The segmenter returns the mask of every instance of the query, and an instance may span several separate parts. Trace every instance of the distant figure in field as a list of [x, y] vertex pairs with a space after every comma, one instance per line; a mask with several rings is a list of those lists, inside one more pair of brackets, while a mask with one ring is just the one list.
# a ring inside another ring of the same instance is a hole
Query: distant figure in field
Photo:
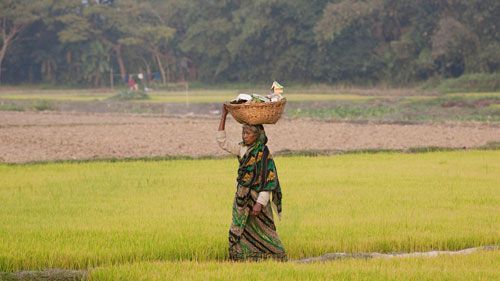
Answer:
[[138, 88], [137, 84], [132, 75], [129, 76], [128, 85], [130, 90], [134, 91], [138, 90]]
[[258, 260], [270, 258], [280, 260], [287, 260], [285, 250], [276, 232], [271, 205], [275, 207], [278, 217], [281, 215], [281, 203], [282, 195], [275, 164], [267, 146], [267, 139], [263, 125], [243, 125], [242, 132], [242, 143], [231, 143], [226, 140], [225, 124], [228, 111], [224, 105], [216, 139], [222, 149], [238, 157], [239, 163], [236, 191], [233, 205], [232, 222], [229, 232], [229, 253], [230, 259], [235, 261], [252, 260]]

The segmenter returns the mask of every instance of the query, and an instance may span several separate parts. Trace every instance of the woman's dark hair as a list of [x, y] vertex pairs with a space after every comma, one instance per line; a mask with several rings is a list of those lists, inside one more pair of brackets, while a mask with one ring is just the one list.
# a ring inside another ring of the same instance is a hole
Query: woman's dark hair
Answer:
[[244, 124], [243, 127], [243, 129], [248, 129], [252, 131], [254, 133], [260, 135], [264, 130], [263, 126], [261, 125], [254, 125]]

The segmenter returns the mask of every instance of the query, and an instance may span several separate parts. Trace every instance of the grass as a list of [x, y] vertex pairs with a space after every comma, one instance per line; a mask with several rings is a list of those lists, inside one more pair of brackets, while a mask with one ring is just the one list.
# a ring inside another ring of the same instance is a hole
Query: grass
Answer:
[[[176, 270], [184, 267], [178, 261], [193, 261], [193, 267], [200, 266], [200, 271], [208, 271], [227, 259], [227, 236], [237, 163], [235, 159], [62, 163], [0, 166], [0, 271], [9, 272], [31, 269], [58, 268], [78, 269], [99, 267], [117, 274], [122, 271], [113, 267], [122, 264], [123, 272], [142, 271], [149, 275], [148, 262], [163, 261], [158, 270]], [[481, 150], [406, 154], [394, 153], [354, 154], [325, 157], [276, 157], [284, 194], [284, 210], [282, 222], [277, 222], [278, 231], [291, 259], [321, 255], [328, 252], [407, 252], [433, 250], [453, 250], [500, 243], [500, 150]], [[355, 268], [358, 260], [340, 271]], [[229, 266], [229, 273], [244, 268]], [[135, 267], [134, 263], [145, 263], [145, 269]], [[291, 265], [278, 265], [286, 271]]]
[[500, 275], [497, 269], [499, 265], [500, 251], [476, 253], [469, 256], [441, 256], [434, 258], [412, 258], [385, 260], [346, 260], [323, 263], [307, 264], [280, 263], [274, 262], [253, 263], [203, 262], [145, 262], [116, 266], [98, 268], [90, 272], [90, 280], [110, 281], [115, 280], [207, 280], [434, 280], [498, 280]]
[[22, 107], [15, 104], [5, 103], [1, 102], [0, 105], [0, 111], [24, 111], [24, 109]]
[[396, 107], [391, 107], [386, 104], [371, 104], [369, 105], [361, 103], [355, 104], [350, 103], [348, 104], [340, 104], [324, 108], [297, 108], [286, 111], [288, 115], [295, 118], [299, 117], [308, 117], [321, 119], [352, 120], [386, 120], [398, 110]]
[[77, 95], [65, 94], [18, 94], [14, 95], [0, 95], [0, 98], [7, 100], [41, 100], [64, 101], [96, 101], [103, 100], [109, 97], [109, 95], [81, 95], [75, 94]]
[[86, 90], [65, 89], [47, 90], [34, 89], [24, 88], [14, 88], [12, 89], [2, 89], [0, 96], [0, 99], [11, 100], [39, 100], [66, 101], [90, 101], [103, 100], [113, 95], [115, 92], [108, 89]]
[[484, 98], [488, 98], [499, 99], [500, 97], [500, 93], [498, 92], [470, 92], [468, 93], [451, 93], [445, 94], [442, 96], [449, 97], [458, 97], [467, 99], [467, 98], [471, 99]]
[[150, 98], [148, 94], [144, 91], [140, 90], [134, 91], [127, 89], [123, 89], [125, 90], [119, 90], [117, 94], [112, 96], [107, 99], [111, 100], [122, 101], [145, 100], [149, 100]]
[[[184, 103], [187, 101], [191, 103], [220, 103], [231, 100], [241, 91], [231, 90], [195, 90], [186, 92], [182, 91], [172, 91], [168, 92], [162, 91], [154, 91], [147, 94], [152, 98], [145, 102], [170, 103]], [[69, 92], [52, 90], [52, 91], [27, 92], [9, 93], [0, 95], [0, 99], [11, 100], [43, 100], [66, 101], [102, 101], [113, 97], [108, 93], [93, 94], [77, 91]], [[314, 101], [357, 100], [370, 100], [376, 96], [370, 96], [353, 94], [329, 93], [302, 93], [287, 94], [286, 96], [289, 101]]]
[[360, 102], [344, 101], [321, 104], [315, 103], [311, 105], [305, 104], [301, 104], [297, 105], [291, 104], [287, 107], [287, 115], [296, 118], [306, 117], [326, 120], [363, 121], [406, 122], [467, 121], [492, 122], [500, 122], [500, 112], [496, 105], [500, 104], [500, 93], [478, 93], [474, 94], [448, 94], [440, 96], [402, 97], [390, 99], [384, 99], [378, 98]]
[[[213, 93], [209, 93], [205, 92], [189, 92], [187, 97], [185, 92], [176, 92], [165, 94], [152, 94], [152, 101], [155, 102], [180, 103], [184, 103], [187, 101], [191, 103], [219, 103], [233, 99], [237, 94], [239, 92], [229, 92], [225, 94], [220, 94], [219, 92]], [[339, 100], [356, 101], [369, 100], [375, 98], [372, 96], [366, 96], [350, 94], [312, 94], [296, 93], [286, 95], [287, 100], [292, 102], [301, 101], [334, 101]]]
[[[460, 121], [500, 122], [500, 111], [489, 105], [500, 104], [500, 93], [489, 93], [483, 94], [475, 93], [473, 94], [450, 94], [430, 100], [414, 101], [408, 103], [402, 106], [410, 108], [404, 112], [412, 113], [415, 117], [419, 112], [422, 119], [435, 120], [443, 120], [450, 119]], [[407, 115], [411, 118], [411, 114]]]
[[53, 101], [42, 99], [34, 102], [33, 107], [34, 110], [39, 111], [47, 111], [52, 110], [55, 108], [52, 102]]
[[442, 93], [470, 92], [495, 92], [500, 90], [500, 73], [477, 73], [475, 74], [467, 74], [460, 76], [461, 77], [434, 81], [429, 81], [423, 85], [423, 89], [428, 88], [434, 89]]
[[[325, 120], [360, 121], [419, 123], [419, 122], [444, 122], [448, 121], [469, 122], [500, 122], [500, 112], [497, 107], [500, 103], [500, 92], [475, 92], [447, 93], [439, 95], [431, 95], [417, 92], [388, 90], [385, 92], [379, 89], [354, 91], [353, 89], [336, 89], [311, 86], [311, 89], [298, 88], [287, 91], [285, 95], [289, 101], [286, 114], [293, 118], [300, 118], [304, 117]], [[110, 109], [120, 112], [162, 114], [169, 112], [160, 104], [186, 104], [186, 107], [176, 107], [176, 114], [189, 113], [194, 110], [187, 105], [193, 104], [202, 114], [206, 114], [212, 110], [215, 104], [230, 100], [235, 97], [238, 92], [253, 92], [231, 89], [195, 89], [188, 92], [182, 91], [154, 91], [148, 93], [149, 98], [142, 100], [129, 100], [119, 99], [122, 105], [116, 105]], [[62, 103], [70, 103], [74, 109], [79, 109], [79, 103], [101, 102], [112, 103], [118, 101], [110, 100], [113, 93], [108, 91], [88, 91], [76, 90], [18, 91], [11, 90], [1, 94], [0, 99], [8, 102], [11, 106], [6, 106], [3, 110], [58, 110]], [[42, 109], [38, 109], [42, 103], [50, 108], [42, 105]], [[83, 105], [82, 110], [88, 110]]]

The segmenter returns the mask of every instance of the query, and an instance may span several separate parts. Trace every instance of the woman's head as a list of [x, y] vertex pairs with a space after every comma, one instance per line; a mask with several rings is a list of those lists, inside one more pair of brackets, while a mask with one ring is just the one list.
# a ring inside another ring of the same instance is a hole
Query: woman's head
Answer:
[[242, 130], [242, 137], [243, 143], [247, 146], [253, 145], [255, 142], [259, 140], [264, 144], [267, 142], [267, 138], [265, 134], [264, 127], [261, 125], [252, 125], [244, 124]]

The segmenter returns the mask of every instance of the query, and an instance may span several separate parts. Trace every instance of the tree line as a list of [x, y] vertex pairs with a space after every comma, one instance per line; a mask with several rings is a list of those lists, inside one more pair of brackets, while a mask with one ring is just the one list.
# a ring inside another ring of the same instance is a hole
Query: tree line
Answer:
[[0, 0], [0, 83], [45, 83], [99, 87], [126, 81], [130, 74], [143, 73], [156, 78], [163, 84], [182, 81], [237, 82], [270, 81], [376, 83], [406, 84], [436, 77], [456, 77], [466, 73], [494, 73], [500, 69], [500, 1], [496, 0], [286, 0], [143, 0]]

